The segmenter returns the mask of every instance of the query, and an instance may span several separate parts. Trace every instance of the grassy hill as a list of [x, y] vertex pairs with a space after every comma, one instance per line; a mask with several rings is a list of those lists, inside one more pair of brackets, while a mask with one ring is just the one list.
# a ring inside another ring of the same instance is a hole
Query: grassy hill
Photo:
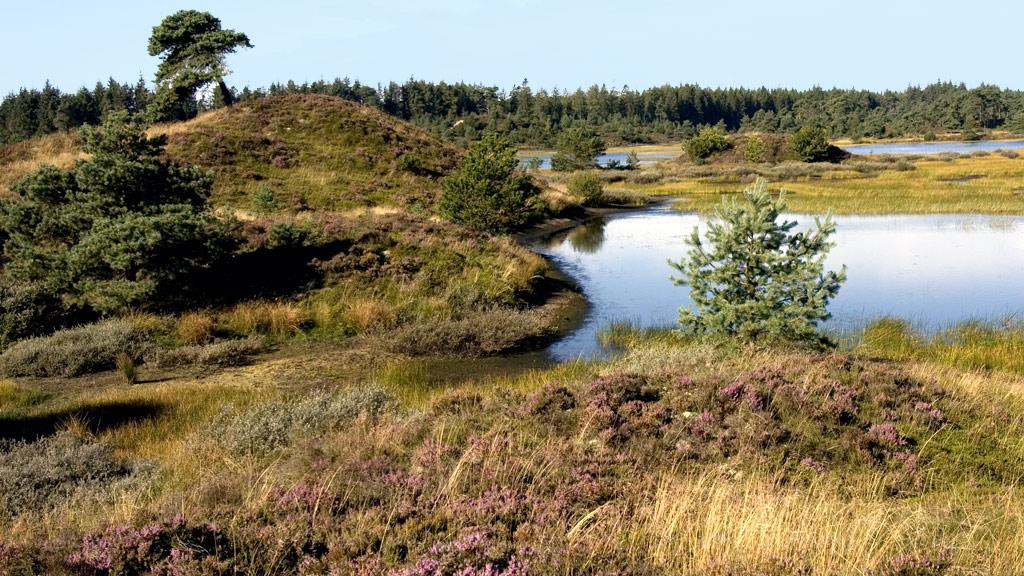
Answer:
[[[264, 186], [273, 192], [282, 207], [296, 209], [334, 209], [382, 205], [428, 207], [436, 200], [440, 189], [439, 178], [457, 165], [461, 151], [418, 128], [376, 110], [327, 95], [290, 95], [268, 98], [202, 114], [191, 121], [154, 126], [150, 133], [168, 136], [167, 154], [176, 161], [205, 167], [215, 175], [214, 199], [217, 203], [246, 208], [248, 195]], [[74, 133], [52, 135], [0, 148], [0, 194], [5, 193], [18, 178], [46, 163], [66, 168], [83, 155], [78, 137]]]

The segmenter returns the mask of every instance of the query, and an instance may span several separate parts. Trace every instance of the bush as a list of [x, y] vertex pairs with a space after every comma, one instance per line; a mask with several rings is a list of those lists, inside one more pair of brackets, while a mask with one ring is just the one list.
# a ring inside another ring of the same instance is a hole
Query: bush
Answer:
[[274, 191], [268, 186], [262, 185], [251, 193], [249, 198], [251, 210], [258, 214], [265, 214], [275, 212], [278, 208], [277, 196]]
[[9, 517], [26, 512], [43, 510], [67, 500], [83, 490], [104, 488], [112, 481], [129, 475], [134, 471], [132, 466], [116, 461], [110, 447], [104, 444], [84, 440], [67, 431], [32, 442], [0, 442], [0, 512]]
[[418, 322], [402, 327], [389, 337], [388, 346], [392, 351], [412, 355], [447, 355], [474, 356], [495, 354], [523, 348], [550, 335], [553, 330], [549, 322], [538, 313], [504, 309], [498, 309], [472, 314], [460, 319], [434, 319]]
[[160, 368], [165, 369], [184, 367], [216, 367], [235, 366], [244, 364], [250, 356], [262, 353], [269, 350], [265, 339], [253, 336], [245, 339], [220, 341], [208, 344], [186, 346], [172, 349], [156, 350], [146, 357], [147, 363], [151, 363]]
[[582, 172], [573, 175], [569, 182], [568, 187], [569, 193], [579, 198], [584, 206], [593, 206], [601, 204], [604, 199], [604, 188], [602, 179], [595, 174], [588, 172]]
[[49, 333], [65, 325], [73, 316], [72, 311], [55, 295], [47, 291], [42, 285], [35, 283], [18, 283], [14, 284], [0, 284], [0, 347], [14, 341]]
[[806, 162], [819, 162], [828, 160], [830, 146], [827, 133], [824, 128], [812, 126], [804, 126], [797, 131], [792, 137], [791, 144], [794, 151], [800, 159]]
[[556, 171], [564, 171], [583, 170], [596, 166], [597, 158], [607, 149], [604, 141], [590, 129], [583, 127], [577, 127], [566, 130], [559, 136], [556, 147], [557, 153], [551, 158], [551, 168]]
[[101, 314], [117, 312], [136, 307], [163, 306], [186, 299], [197, 275], [230, 255], [238, 244], [230, 222], [218, 218], [207, 206], [212, 184], [211, 176], [198, 168], [177, 166], [163, 156], [164, 140], [146, 137], [145, 126], [128, 122], [123, 115], [111, 114], [101, 129], [83, 129], [84, 149], [91, 156], [66, 171], [47, 165], [22, 179], [13, 188], [14, 195], [0, 199], [0, 226], [9, 236], [4, 245], [4, 275], [12, 282], [43, 285], [48, 293]]
[[764, 161], [766, 149], [766, 145], [763, 138], [758, 135], [752, 135], [748, 137], [744, 146], [744, 158], [748, 161], [754, 163], [760, 163]]
[[36, 377], [71, 377], [94, 372], [114, 369], [117, 356], [123, 353], [134, 359], [141, 358], [150, 346], [150, 333], [128, 321], [116, 319], [59, 331], [49, 336], [32, 338], [15, 344], [0, 354], [0, 373], [13, 377], [31, 376]]
[[726, 200], [716, 209], [715, 218], [707, 223], [706, 244], [695, 227], [687, 243], [692, 249], [686, 258], [672, 264], [684, 277], [674, 279], [676, 284], [688, 284], [695, 309], [680, 309], [679, 323], [699, 333], [732, 336], [754, 341], [774, 340], [793, 341], [817, 341], [816, 322], [829, 318], [827, 304], [836, 294], [845, 278], [845, 268], [837, 273], [823, 271], [823, 260], [832, 246], [829, 239], [836, 229], [830, 215], [808, 232], [790, 233], [798, 224], [794, 221], [777, 221], [785, 209], [784, 199], [771, 197], [762, 178], [757, 183], [745, 191], [745, 201]]
[[509, 232], [527, 223], [536, 213], [531, 201], [539, 192], [530, 177], [521, 170], [514, 146], [508, 141], [493, 134], [489, 134], [471, 147], [460, 169], [443, 180], [443, 192], [439, 206], [440, 213], [450, 220], [481, 231], [496, 233]]
[[229, 408], [222, 412], [214, 423], [212, 435], [230, 452], [241, 455], [264, 455], [288, 444], [295, 438], [329, 430], [360, 416], [375, 418], [395, 409], [397, 405], [393, 397], [385, 391], [371, 387], [361, 387], [337, 392], [323, 391], [304, 393], [298, 398], [287, 398], [258, 405], [242, 413], [236, 413]]
[[685, 148], [688, 156], [693, 162], [700, 163], [714, 155], [728, 149], [729, 145], [724, 131], [716, 127], [705, 127], [694, 137], [687, 141]]

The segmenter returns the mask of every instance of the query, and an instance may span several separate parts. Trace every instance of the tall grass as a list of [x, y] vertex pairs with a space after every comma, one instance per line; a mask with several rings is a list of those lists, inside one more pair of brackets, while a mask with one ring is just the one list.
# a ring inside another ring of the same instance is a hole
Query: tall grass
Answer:
[[640, 193], [681, 196], [686, 201], [681, 204], [685, 209], [703, 211], [716, 205], [723, 195], [739, 193], [756, 174], [767, 178], [772, 188], [787, 190], [789, 209], [798, 212], [820, 213], [829, 210], [841, 214], [932, 213], [1024, 214], [1024, 200], [1019, 193], [1024, 175], [1024, 161], [998, 154], [981, 157], [960, 157], [952, 158], [920, 157], [912, 161], [913, 170], [907, 170], [910, 160], [869, 162], [861, 159], [848, 161], [841, 165], [820, 164], [771, 167], [769, 171], [741, 166], [715, 166], [680, 169], [667, 173], [661, 182], [646, 184], [623, 184], [627, 188]]
[[895, 564], [909, 566], [916, 562], [948, 563], [953, 570], [967, 569], [986, 574], [1019, 574], [1024, 568], [1024, 494], [1012, 487], [981, 494], [956, 488], [911, 500], [895, 500], [884, 495], [884, 482], [870, 476], [858, 479], [852, 491], [828, 476], [818, 478], [808, 487], [795, 488], [776, 483], [770, 474], [756, 473], [734, 480], [723, 479], [717, 472], [662, 477], [651, 499], [641, 504], [625, 531], [636, 555], [648, 558], [669, 573], [761, 573], [862, 574], [873, 570], [883, 574]]
[[1014, 322], [1001, 325], [981, 322], [966, 322], [927, 337], [916, 331], [906, 321], [886, 317], [871, 324], [865, 328], [856, 347], [856, 352], [864, 355], [897, 360], [906, 359], [928, 360], [972, 370], [1003, 370], [1024, 375], [1024, 324]]

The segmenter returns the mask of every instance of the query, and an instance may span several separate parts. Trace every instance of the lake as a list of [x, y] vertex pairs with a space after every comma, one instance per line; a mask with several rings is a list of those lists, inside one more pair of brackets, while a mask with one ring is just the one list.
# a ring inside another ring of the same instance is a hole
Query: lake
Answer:
[[[923, 330], [932, 331], [970, 319], [999, 320], [1024, 311], [1024, 217], [968, 215], [837, 216], [836, 244], [825, 263], [832, 270], [846, 264], [849, 277], [830, 307], [833, 317], [825, 327], [838, 330], [856, 329], [881, 316], [890, 315], [907, 319]], [[679, 307], [690, 304], [687, 286], [674, 286], [670, 279], [674, 272], [667, 261], [679, 259], [686, 250], [684, 241], [694, 226], [703, 226], [704, 216], [680, 212], [662, 204], [597, 219], [550, 238], [536, 248], [578, 283], [592, 305], [579, 328], [553, 344], [548, 352], [558, 360], [601, 355], [603, 351], [596, 338], [599, 331], [613, 322], [628, 321], [643, 327], [673, 325]], [[801, 227], [812, 225], [814, 216], [791, 214], [785, 217], [799, 222]]]
[[[653, 151], [647, 152], [639, 151], [637, 154], [640, 165], [652, 164], [671, 159], [679, 155], [663, 151]], [[598, 156], [597, 160], [597, 164], [602, 167], [606, 167], [610, 162], [614, 161], [624, 166], [627, 161], [628, 153], [622, 152], [614, 152], [612, 153], [604, 153]], [[551, 154], [540, 154], [524, 156], [520, 158], [521, 164], [525, 165], [533, 158], [539, 158], [541, 162], [540, 168], [545, 169], [550, 169]]]
[[855, 155], [925, 155], [947, 153], [960, 153], [967, 154], [978, 151], [1013, 150], [1024, 148], [1024, 140], [1014, 140], [1010, 141], [943, 142], [889, 143], [849, 145], [839, 147]]

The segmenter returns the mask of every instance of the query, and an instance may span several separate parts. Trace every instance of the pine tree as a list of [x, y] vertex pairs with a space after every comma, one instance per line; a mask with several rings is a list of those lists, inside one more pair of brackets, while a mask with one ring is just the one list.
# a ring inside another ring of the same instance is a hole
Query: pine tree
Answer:
[[673, 278], [674, 283], [689, 285], [694, 308], [680, 308], [679, 323], [699, 334], [720, 335], [760, 341], [767, 340], [805, 342], [818, 340], [816, 324], [829, 318], [827, 306], [845, 280], [845, 266], [838, 272], [824, 272], [824, 260], [833, 245], [829, 240], [836, 227], [830, 216], [816, 220], [814, 228], [806, 232], [792, 232], [798, 222], [779, 219], [786, 206], [783, 196], [772, 197], [764, 180], [745, 190], [743, 202], [728, 198], [716, 209], [715, 217], [707, 223], [706, 240], [695, 227], [687, 243], [692, 249], [686, 258], [670, 264], [682, 274], [682, 278]]
[[144, 126], [128, 121], [125, 112], [111, 114], [100, 128], [86, 128], [81, 132], [89, 159], [78, 162], [70, 171], [46, 166], [20, 180], [13, 188], [14, 196], [0, 199], [0, 228], [8, 237], [4, 245], [4, 281], [37, 288], [71, 306], [104, 314], [120, 312], [132, 307], [158, 307], [187, 296], [194, 273], [207, 269], [231, 253], [238, 244], [229, 222], [215, 216], [207, 205], [213, 179], [199, 168], [179, 166], [163, 158], [163, 140], [146, 137]]
[[182, 10], [165, 18], [153, 31], [149, 41], [148, 51], [151, 56], [160, 56], [161, 61], [156, 74], [158, 89], [154, 104], [153, 119], [158, 120], [174, 119], [192, 106], [197, 91], [215, 82], [226, 106], [232, 104], [232, 93], [223, 80], [228, 71], [224, 57], [240, 48], [252, 48], [251, 44], [246, 34], [227, 29], [222, 29], [220, 20], [208, 13], [191, 10]]
[[459, 170], [443, 180], [443, 192], [439, 205], [440, 213], [450, 220], [482, 231], [493, 232], [508, 232], [526, 223], [536, 214], [531, 202], [538, 192], [531, 179], [520, 166], [515, 147], [510, 142], [490, 132], [470, 148]]

